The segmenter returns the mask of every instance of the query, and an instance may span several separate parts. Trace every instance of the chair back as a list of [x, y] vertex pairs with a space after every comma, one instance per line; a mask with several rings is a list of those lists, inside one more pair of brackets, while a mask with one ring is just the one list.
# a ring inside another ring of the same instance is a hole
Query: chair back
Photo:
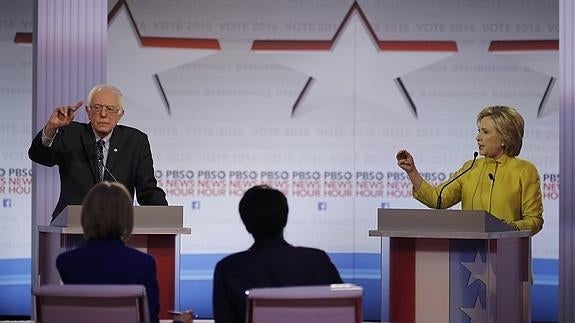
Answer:
[[113, 322], [132, 323], [149, 323], [149, 315], [145, 288], [141, 285], [80, 285], [44, 285], [33, 288], [32, 292], [34, 296], [37, 322], [42, 323], [75, 323], [79, 322], [90, 323]]
[[362, 301], [363, 291], [362, 287], [351, 284], [331, 284], [333, 285], [292, 287], [262, 288], [252, 289], [246, 292], [247, 300], [246, 323], [252, 323], [358, 323], [362, 323]]

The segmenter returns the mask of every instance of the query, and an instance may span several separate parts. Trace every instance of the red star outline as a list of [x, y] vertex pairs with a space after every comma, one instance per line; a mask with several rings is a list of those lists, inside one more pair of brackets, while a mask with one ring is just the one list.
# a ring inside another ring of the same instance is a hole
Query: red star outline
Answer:
[[[200, 49], [221, 50], [219, 40], [206, 38], [188, 38], [166, 37], [153, 37], [143, 36], [140, 31], [128, 4], [125, 0], [118, 0], [108, 14], [107, 19], [109, 27], [121, 8], [124, 6], [133, 27], [137, 35], [137, 39], [142, 47], [174, 48], [189, 49]], [[167, 114], [171, 116], [171, 107], [164, 88], [158, 74], [154, 74], [152, 77], [158, 88], [159, 94], [164, 104]], [[25, 45], [32, 44], [33, 38], [32, 33], [20, 32], [16, 32], [13, 43]]]
[[[344, 28], [350, 19], [354, 11], [357, 12], [362, 22], [367, 29], [370, 37], [376, 46], [381, 51], [438, 51], [457, 52], [458, 50], [456, 41], [384, 41], [379, 39], [367, 17], [359, 4], [355, 0], [330, 40], [253, 40], [251, 50], [254, 51], [281, 51], [288, 50], [292, 51], [305, 50], [330, 51], [340, 36]], [[310, 89], [315, 80], [311, 75], [307, 80], [292, 106], [291, 116], [293, 118], [298, 107]], [[402, 81], [400, 77], [396, 77], [395, 82], [411, 109], [412, 114], [417, 118], [417, 109], [413, 101], [409, 92]]]
[[555, 40], [496, 40], [490, 42], [489, 50], [490, 52], [515, 51], [525, 51], [548, 50], [559, 50], [559, 40]]
[[[166, 37], [153, 37], [143, 36], [140, 31], [128, 4], [125, 0], [118, 0], [110, 11], [107, 18], [109, 26], [121, 8], [125, 6], [126, 10], [140, 42], [141, 46], [146, 47], [178, 48], [197, 49], [201, 49], [222, 50], [219, 41], [220, 40], [208, 38], [188, 38]], [[14, 43], [21, 44], [32, 44], [32, 33], [24, 32], [16, 32], [14, 39]]]
[[[541, 40], [499, 40], [491, 41], [489, 47], [488, 51], [493, 53], [498, 52], [531, 51], [559, 51], [559, 40], [555, 39], [549, 39], [547, 40], [543, 39]], [[541, 118], [545, 109], [545, 105], [557, 77], [551, 76], [541, 99], [537, 112], [537, 118]]]
[[331, 50], [336, 41], [341, 34], [344, 27], [351, 18], [352, 13], [356, 11], [368, 30], [371, 37], [381, 51], [446, 51], [457, 52], [458, 50], [456, 41], [385, 41], [379, 40], [367, 17], [359, 4], [355, 0], [340, 24], [331, 40], [256, 40], [252, 42], [252, 51], [264, 50], [269, 51], [278, 50]]

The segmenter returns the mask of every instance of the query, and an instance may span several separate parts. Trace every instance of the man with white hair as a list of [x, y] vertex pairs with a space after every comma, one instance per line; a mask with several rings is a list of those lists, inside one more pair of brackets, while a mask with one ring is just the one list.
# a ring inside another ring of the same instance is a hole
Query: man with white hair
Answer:
[[103, 180], [120, 182], [126, 187], [133, 199], [134, 191], [139, 205], [167, 205], [165, 193], [157, 184], [154, 174], [152, 155], [147, 135], [137, 129], [117, 124], [125, 114], [122, 93], [116, 87], [104, 84], [96, 86], [88, 93], [86, 110], [90, 123], [81, 123], [73, 121], [76, 112], [83, 104], [82, 100], [73, 105], [57, 107], [51, 115], [43, 128], [34, 138], [28, 152], [29, 158], [34, 162], [50, 167], [58, 165], [61, 184], [60, 198], [52, 215], [52, 220], [68, 205], [79, 205], [92, 187]]

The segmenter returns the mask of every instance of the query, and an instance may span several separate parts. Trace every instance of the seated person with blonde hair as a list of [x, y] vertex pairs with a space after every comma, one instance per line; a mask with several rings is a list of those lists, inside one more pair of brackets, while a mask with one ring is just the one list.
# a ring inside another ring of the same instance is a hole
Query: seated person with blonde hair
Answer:
[[152, 256], [125, 245], [124, 241], [130, 237], [133, 229], [134, 217], [132, 200], [126, 188], [120, 183], [112, 183], [104, 181], [97, 184], [89, 191], [82, 205], [81, 223], [86, 241], [85, 245], [63, 253], [57, 257], [56, 265], [63, 283], [68, 284], [136, 284], [145, 286], [150, 314], [150, 322], [159, 322], [159, 289], [156, 274], [156, 265], [155, 260]]

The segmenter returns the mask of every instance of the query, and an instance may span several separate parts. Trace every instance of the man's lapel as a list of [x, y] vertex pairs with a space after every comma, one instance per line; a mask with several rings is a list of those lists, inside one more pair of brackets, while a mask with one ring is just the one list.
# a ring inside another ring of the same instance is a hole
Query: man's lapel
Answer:
[[126, 146], [124, 143], [125, 139], [122, 133], [122, 127], [116, 126], [113, 131], [112, 135], [110, 139], [108, 154], [107, 161], [106, 165], [109, 170], [114, 170], [116, 162], [118, 159], [118, 157], [122, 152], [121, 148]]
[[83, 148], [88, 161], [93, 178], [93, 179], [96, 184], [99, 180], [97, 163], [96, 146], [96, 142], [94, 134], [92, 129], [91, 124], [87, 124], [83, 129], [82, 133], [80, 134]]

